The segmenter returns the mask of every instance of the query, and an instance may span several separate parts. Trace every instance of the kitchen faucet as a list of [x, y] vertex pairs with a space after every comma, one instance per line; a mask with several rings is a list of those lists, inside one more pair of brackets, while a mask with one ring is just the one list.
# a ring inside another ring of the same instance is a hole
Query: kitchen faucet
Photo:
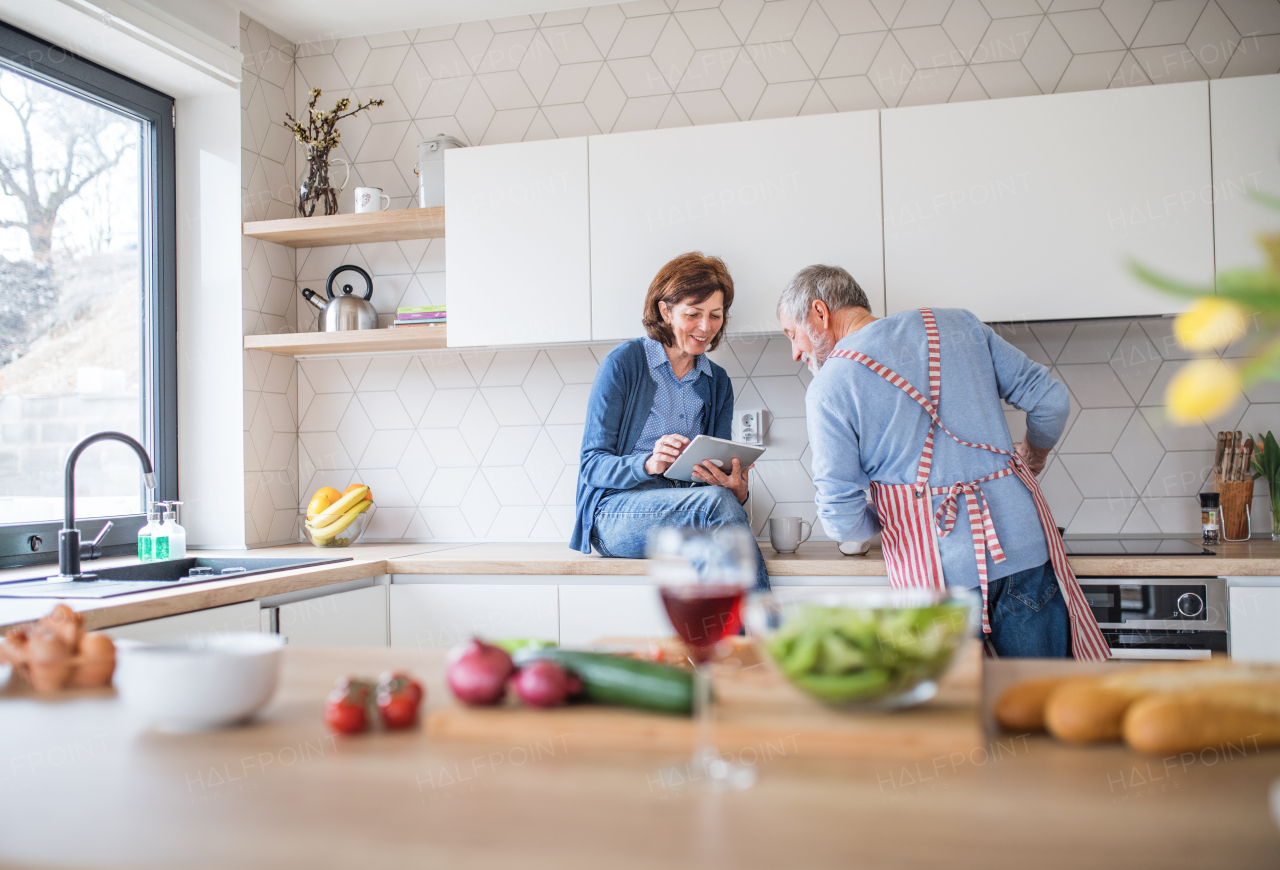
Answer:
[[145, 472], [145, 481], [148, 488], [153, 490], [157, 485], [151, 461], [145, 449], [138, 441], [123, 433], [111, 431], [104, 431], [87, 436], [73, 447], [66, 461], [64, 479], [64, 525], [59, 535], [59, 580], [85, 581], [97, 579], [95, 574], [81, 574], [81, 557], [86, 554], [90, 558], [96, 558], [96, 547], [112, 524], [107, 524], [91, 544], [80, 544], [80, 532], [75, 525], [74, 508], [74, 475], [76, 463], [80, 455], [89, 445], [102, 440], [116, 440], [131, 446], [138, 456]]

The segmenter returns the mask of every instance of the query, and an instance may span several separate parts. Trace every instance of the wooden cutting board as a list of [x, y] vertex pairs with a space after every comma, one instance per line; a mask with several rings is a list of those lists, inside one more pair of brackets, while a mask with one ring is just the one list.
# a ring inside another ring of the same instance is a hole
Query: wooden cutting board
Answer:
[[[789, 684], [745, 642], [720, 668], [714, 687], [718, 698], [715, 737], [718, 748], [748, 757], [752, 751], [762, 758], [793, 754], [821, 757], [881, 758], [927, 758], [971, 751], [985, 742], [980, 716], [981, 646], [975, 641], [962, 650], [935, 698], [912, 709], [886, 713], [857, 713], [829, 708]], [[493, 708], [470, 708], [454, 702], [427, 715], [427, 732], [438, 740], [487, 742], [679, 753], [692, 751], [695, 727], [692, 719], [613, 707], [579, 705], [548, 709], [527, 708], [509, 699], [507, 705]]]

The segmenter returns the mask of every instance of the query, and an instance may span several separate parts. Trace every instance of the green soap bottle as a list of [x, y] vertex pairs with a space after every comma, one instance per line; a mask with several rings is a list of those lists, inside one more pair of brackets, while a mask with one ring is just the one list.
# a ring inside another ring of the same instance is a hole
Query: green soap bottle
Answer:
[[138, 556], [141, 562], [151, 562], [156, 560], [154, 544], [155, 540], [154, 535], [160, 525], [160, 514], [153, 509], [147, 513], [148, 523], [138, 531]]
[[[167, 523], [159, 523], [152, 534], [153, 545], [151, 561], [163, 561], [170, 559], [170, 540], [169, 536], [170, 528]], [[165, 510], [168, 506], [168, 502], [157, 502], [156, 507]], [[157, 514], [157, 519], [161, 516]]]

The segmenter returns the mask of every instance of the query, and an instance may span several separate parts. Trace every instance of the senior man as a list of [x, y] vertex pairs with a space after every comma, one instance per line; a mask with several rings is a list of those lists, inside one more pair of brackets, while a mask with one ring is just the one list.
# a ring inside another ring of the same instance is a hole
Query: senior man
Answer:
[[[806, 394], [807, 422], [819, 517], [828, 535], [839, 541], [865, 540], [880, 532], [890, 583], [897, 588], [980, 587], [988, 654], [1016, 657], [1108, 658], [1109, 651], [1066, 559], [1060, 536], [1035, 478], [1066, 425], [1069, 409], [1068, 391], [1050, 373], [963, 309], [913, 310], [878, 319], [872, 316], [867, 296], [845, 269], [817, 264], [801, 270], [784, 289], [777, 312], [795, 359], [805, 361], [815, 375]], [[1001, 399], [1027, 413], [1027, 439], [1014, 445], [1003, 414]]]

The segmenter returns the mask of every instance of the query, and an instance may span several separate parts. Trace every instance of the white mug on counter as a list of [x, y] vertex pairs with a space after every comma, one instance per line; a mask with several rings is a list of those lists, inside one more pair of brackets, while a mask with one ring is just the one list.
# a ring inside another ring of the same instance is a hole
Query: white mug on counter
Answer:
[[[808, 540], [812, 533], [812, 525], [798, 517], [775, 517], [768, 520], [770, 542], [775, 551], [781, 554], [790, 554], [795, 552], [799, 546]], [[807, 527], [808, 531], [801, 537], [802, 527]]]
[[[390, 207], [390, 197], [384, 194], [381, 188], [367, 187], [357, 187], [354, 191], [355, 213], [369, 213], [381, 211]], [[386, 200], [386, 205], [382, 204], [382, 200]]]

